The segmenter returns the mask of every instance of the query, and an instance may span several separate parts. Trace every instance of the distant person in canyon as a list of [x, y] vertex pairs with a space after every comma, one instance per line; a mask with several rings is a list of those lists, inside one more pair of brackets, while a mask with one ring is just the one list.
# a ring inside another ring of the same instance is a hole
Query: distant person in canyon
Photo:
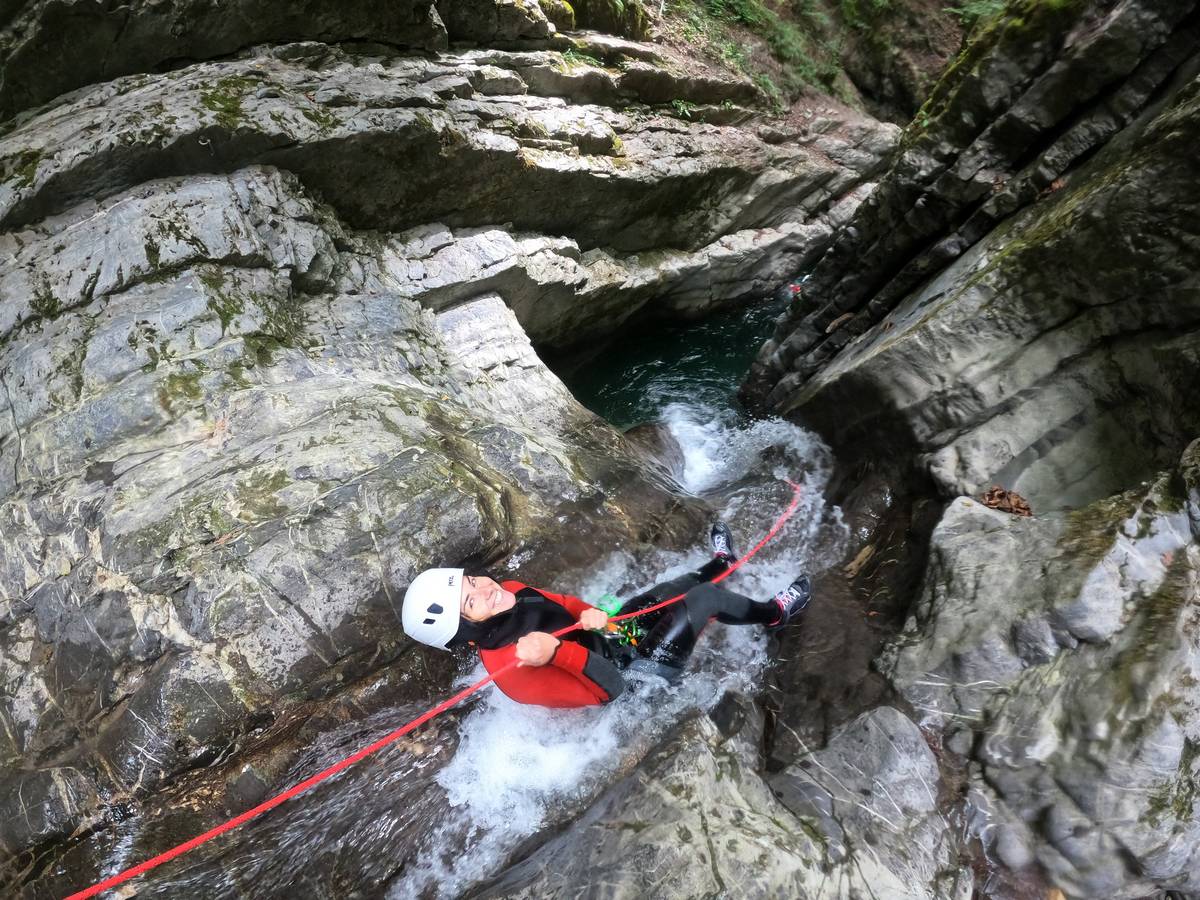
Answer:
[[[472, 644], [503, 694], [519, 702], [554, 707], [574, 707], [608, 703], [625, 689], [623, 669], [646, 671], [674, 681], [679, 678], [703, 628], [713, 619], [732, 625], [762, 625], [771, 630], [781, 629], [807, 605], [812, 591], [808, 575], [802, 575], [769, 601], [756, 601], [709, 582], [736, 562], [731, 533], [724, 523], [715, 524], [710, 535], [714, 558], [697, 570], [658, 585], [620, 605], [620, 614], [641, 610], [680, 594], [686, 594], [682, 601], [630, 621], [638, 625], [608, 632], [609, 615], [574, 596], [554, 593], [513, 581], [498, 582], [487, 574], [456, 568], [427, 569], [415, 578], [405, 594], [402, 612], [403, 630], [417, 641], [443, 649]], [[578, 622], [581, 627], [558, 638], [551, 633]]]

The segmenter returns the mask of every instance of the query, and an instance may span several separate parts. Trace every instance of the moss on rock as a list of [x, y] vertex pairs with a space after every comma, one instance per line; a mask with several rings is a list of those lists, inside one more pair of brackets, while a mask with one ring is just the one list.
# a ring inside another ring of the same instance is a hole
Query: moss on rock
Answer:
[[160, 383], [158, 391], [158, 400], [163, 409], [175, 416], [194, 405], [203, 398], [204, 394], [200, 381], [204, 373], [198, 367], [169, 373]]
[[200, 101], [203, 107], [213, 113], [215, 122], [230, 131], [236, 130], [243, 119], [242, 101], [257, 85], [256, 80], [240, 75], [232, 75], [223, 77], [201, 92]]

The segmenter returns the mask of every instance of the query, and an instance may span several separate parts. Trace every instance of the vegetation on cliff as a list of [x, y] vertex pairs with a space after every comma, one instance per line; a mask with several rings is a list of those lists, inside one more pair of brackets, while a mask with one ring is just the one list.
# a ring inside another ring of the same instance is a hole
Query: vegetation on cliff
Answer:
[[662, 5], [664, 16], [660, 30], [668, 42], [751, 77], [777, 107], [786, 107], [808, 90], [827, 93], [848, 104], [906, 122], [945, 63], [958, 50], [962, 22], [975, 18], [991, 0], [979, 0], [970, 7], [944, 8], [941, 3], [924, 0], [718, 0], [670, 0]]

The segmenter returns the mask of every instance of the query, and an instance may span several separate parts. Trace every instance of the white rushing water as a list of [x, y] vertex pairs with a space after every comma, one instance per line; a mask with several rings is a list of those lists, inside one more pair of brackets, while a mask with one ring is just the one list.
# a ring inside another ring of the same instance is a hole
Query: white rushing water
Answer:
[[[713, 625], [706, 628], [683, 681], [672, 687], [653, 677], [634, 682], [624, 695], [607, 706], [573, 710], [554, 710], [516, 704], [493, 688], [464, 720], [457, 754], [436, 778], [460, 819], [444, 822], [430, 834], [429, 851], [388, 892], [391, 898], [411, 897], [432, 889], [441, 897], [452, 897], [498, 872], [521, 840], [586, 805], [689, 713], [709, 709], [729, 690], [755, 693], [767, 662], [768, 640], [762, 628]], [[829, 473], [829, 453], [816, 437], [789, 423], [772, 419], [740, 425], [732, 412], [674, 403], [664, 410], [662, 422], [683, 450], [684, 468], [680, 480], [686, 489], [709, 500], [732, 527], [740, 553], [765, 534], [792, 496], [788, 478], [803, 485], [800, 507], [783, 531], [725, 585], [754, 598], [769, 598], [802, 571], [817, 572], [833, 562], [847, 537], [839, 509], [826, 507], [822, 491]], [[698, 536], [698, 548], [689, 553], [658, 552], [640, 560], [619, 551], [600, 561], [580, 585], [545, 585], [593, 600], [632, 582], [646, 587], [701, 566], [710, 556], [704, 536]], [[463, 677], [464, 683], [482, 676], [482, 666]]]

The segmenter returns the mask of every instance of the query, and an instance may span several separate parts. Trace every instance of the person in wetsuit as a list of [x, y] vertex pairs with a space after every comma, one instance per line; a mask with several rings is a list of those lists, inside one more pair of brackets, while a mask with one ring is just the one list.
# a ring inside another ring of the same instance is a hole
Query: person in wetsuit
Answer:
[[[648, 671], [674, 681], [680, 676], [701, 632], [711, 619], [734, 625], [760, 624], [773, 631], [781, 628], [807, 605], [812, 590], [808, 576], [803, 575], [769, 601], [756, 601], [709, 582], [736, 562], [729, 528], [718, 522], [710, 532], [714, 558], [697, 570], [658, 585], [622, 604], [620, 613], [638, 611], [683, 593], [684, 600], [635, 620], [642, 636], [633, 643], [604, 636], [608, 615], [571, 595], [557, 594], [515, 581], [498, 582], [484, 573], [448, 568], [429, 569], [417, 576], [405, 593], [401, 623], [409, 637], [444, 650], [468, 644], [476, 646], [483, 664], [503, 693], [517, 702], [554, 707], [574, 707], [608, 703], [624, 691], [623, 669]], [[582, 626], [558, 639], [552, 633], [577, 622]]]

